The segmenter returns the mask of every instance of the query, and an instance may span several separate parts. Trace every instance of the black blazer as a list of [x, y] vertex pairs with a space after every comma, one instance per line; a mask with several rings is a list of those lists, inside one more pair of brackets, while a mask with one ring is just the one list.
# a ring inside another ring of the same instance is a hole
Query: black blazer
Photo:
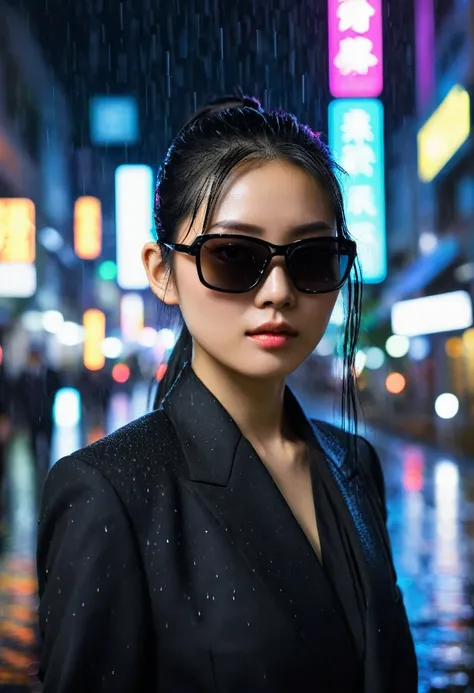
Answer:
[[[163, 406], [104, 439], [56, 463], [46, 482], [39, 528], [38, 561], [42, 647], [40, 675], [46, 693], [280, 693], [329, 692], [329, 686], [322, 684], [311, 653], [326, 646], [323, 624], [307, 614], [314, 596], [313, 571], [317, 558], [267, 470], [233, 420], [188, 367], [184, 369]], [[359, 439], [359, 464], [354, 473], [347, 474], [345, 437], [336, 428], [312, 421], [315, 439], [325, 458], [324, 471], [341, 521], [347, 529], [365, 595], [364, 693], [417, 693], [417, 667], [411, 635], [393, 566], [387, 532], [383, 476], [377, 456], [366, 441]], [[275, 528], [285, 527], [277, 542]]]

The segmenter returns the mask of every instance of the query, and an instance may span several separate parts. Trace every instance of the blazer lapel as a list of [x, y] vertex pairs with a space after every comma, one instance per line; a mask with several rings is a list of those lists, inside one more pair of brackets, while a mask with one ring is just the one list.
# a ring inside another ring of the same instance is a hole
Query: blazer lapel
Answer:
[[366, 641], [365, 658], [365, 692], [376, 693], [388, 690], [392, 656], [395, 645], [392, 638], [394, 617], [394, 606], [397, 599], [397, 593], [390, 559], [380, 526], [380, 519], [363, 479], [357, 469], [351, 470], [347, 464], [348, 450], [326, 427], [312, 421], [312, 428], [318, 445], [324, 453], [327, 464], [321, 466], [320, 472], [324, 477], [328, 487], [339, 509], [339, 516], [348, 534], [358, 568], [365, 597], [366, 609], [365, 634]]
[[[164, 403], [164, 408], [178, 432], [189, 470], [188, 484], [223, 528], [226, 537], [235, 545], [251, 572], [269, 592], [278, 606], [285, 612], [297, 634], [311, 648], [340, 647], [341, 628], [333, 630], [334, 594], [314, 551], [268, 471], [249, 442], [244, 438], [235, 423], [219, 403], [188, 367], [181, 374], [170, 395]], [[342, 629], [350, 643], [350, 634]], [[313, 618], [315, 613], [320, 614], [320, 619]]]

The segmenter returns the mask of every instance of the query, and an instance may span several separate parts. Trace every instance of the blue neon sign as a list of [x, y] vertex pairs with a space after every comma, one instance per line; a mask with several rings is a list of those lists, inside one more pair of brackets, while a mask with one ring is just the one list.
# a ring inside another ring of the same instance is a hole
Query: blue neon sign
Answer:
[[329, 143], [338, 162], [348, 174], [343, 181], [346, 217], [349, 231], [357, 243], [363, 278], [365, 283], [380, 283], [386, 278], [387, 267], [385, 203], [383, 105], [376, 99], [336, 99], [329, 106]]
[[133, 96], [94, 96], [90, 102], [90, 133], [92, 143], [96, 145], [127, 145], [135, 144], [139, 139], [138, 104]]

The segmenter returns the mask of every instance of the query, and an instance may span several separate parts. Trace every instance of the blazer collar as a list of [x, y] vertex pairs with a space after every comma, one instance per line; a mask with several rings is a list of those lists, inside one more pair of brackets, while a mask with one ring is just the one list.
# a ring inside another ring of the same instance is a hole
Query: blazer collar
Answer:
[[[228, 484], [232, 471], [238, 446], [243, 436], [236, 423], [218, 400], [195, 374], [190, 364], [186, 363], [163, 403], [162, 408], [180, 432], [180, 441], [187, 461], [190, 480], [224, 487]], [[285, 405], [292, 414], [292, 419], [298, 427], [300, 434], [315, 444], [345, 476], [344, 470], [348, 452], [330, 432], [316, 422], [308, 420], [290, 388], [286, 386], [285, 395]]]

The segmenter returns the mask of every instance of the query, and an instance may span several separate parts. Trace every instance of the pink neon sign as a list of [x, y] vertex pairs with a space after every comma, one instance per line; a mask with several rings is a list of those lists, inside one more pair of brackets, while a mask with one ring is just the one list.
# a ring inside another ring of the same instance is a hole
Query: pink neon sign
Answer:
[[328, 0], [329, 56], [329, 82], [331, 95], [336, 98], [370, 98], [379, 96], [383, 88], [383, 49], [381, 0]]

